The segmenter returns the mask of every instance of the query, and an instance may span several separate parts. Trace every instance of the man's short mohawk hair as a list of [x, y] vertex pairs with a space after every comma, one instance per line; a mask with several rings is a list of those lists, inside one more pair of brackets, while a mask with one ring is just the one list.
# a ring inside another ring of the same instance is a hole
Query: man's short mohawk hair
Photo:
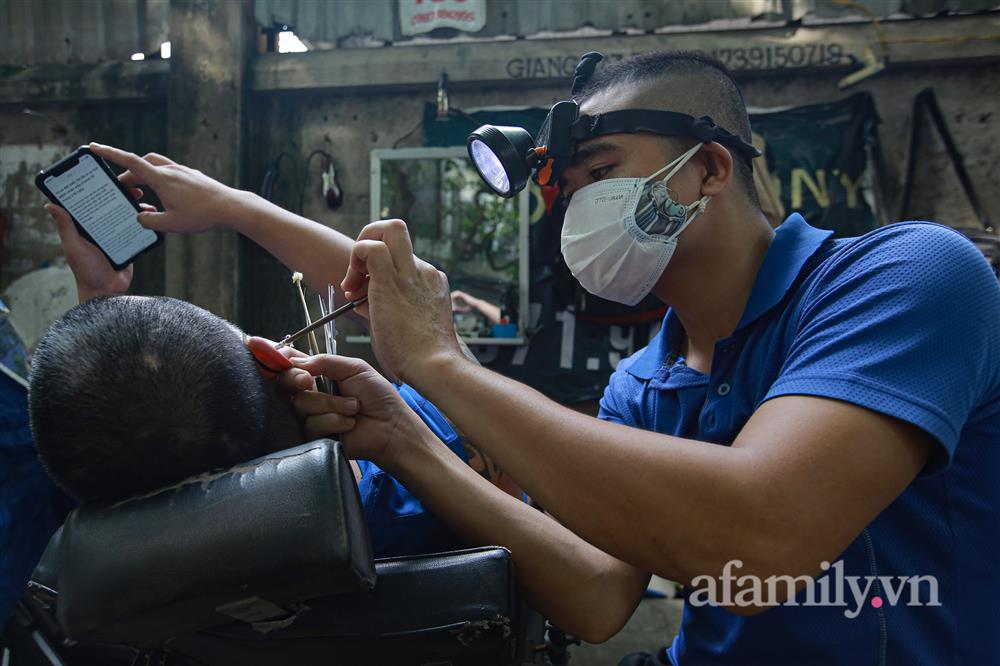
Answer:
[[[700, 52], [677, 50], [667, 50], [647, 53], [608, 63], [598, 68], [592, 78], [583, 85], [576, 97], [577, 101], [582, 102], [607, 89], [633, 85], [644, 90], [644, 97], [655, 99], [657, 109], [686, 113], [694, 117], [709, 116], [719, 126], [740, 137], [748, 143], [752, 143], [751, 129], [744, 99], [730, 71], [719, 61]], [[751, 169], [745, 160], [734, 154], [734, 178], [753, 202], [757, 202]]]

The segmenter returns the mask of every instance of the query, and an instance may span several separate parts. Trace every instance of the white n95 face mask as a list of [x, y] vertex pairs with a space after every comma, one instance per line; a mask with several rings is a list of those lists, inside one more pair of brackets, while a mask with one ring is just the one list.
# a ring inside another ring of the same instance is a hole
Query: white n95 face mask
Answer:
[[[666, 267], [676, 247], [677, 238], [687, 225], [703, 212], [711, 196], [705, 196], [690, 205], [681, 204], [674, 200], [666, 183], [703, 147], [700, 143], [647, 178], [616, 178], [599, 181], [586, 186], [574, 193], [565, 214], [561, 236], [561, 250], [571, 272], [589, 292], [599, 297], [629, 305], [635, 305], [648, 294]], [[667, 174], [661, 179], [656, 178], [667, 169]]]

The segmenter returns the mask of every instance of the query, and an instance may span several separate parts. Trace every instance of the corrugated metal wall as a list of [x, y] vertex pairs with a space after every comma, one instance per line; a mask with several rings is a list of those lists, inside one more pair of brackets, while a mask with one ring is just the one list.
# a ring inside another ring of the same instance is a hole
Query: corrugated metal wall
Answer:
[[169, 12], [169, 0], [0, 0], [0, 64], [15, 65], [29, 65], [55, 63], [93, 63], [112, 60], [128, 60], [133, 53], [155, 51], [166, 38]]
[[[526, 36], [542, 32], [570, 32], [586, 27], [615, 31], [633, 30], [650, 31], [665, 27], [698, 25], [720, 20], [764, 18], [790, 21], [809, 16], [820, 18], [867, 17], [869, 12], [878, 17], [898, 15], [926, 15], [948, 10], [983, 10], [998, 6], [999, 0], [614, 0], [487, 0], [487, 18], [485, 27], [473, 35], [477, 37]], [[299, 37], [317, 43], [349, 45], [351, 38], [363, 37], [382, 42], [406, 42], [400, 31], [398, 6], [396, 0], [256, 0], [255, 15], [261, 25], [286, 24], [292, 26]], [[430, 36], [446, 38], [458, 34], [452, 30], [442, 30]]]
[[[701, 23], [718, 18], [735, 18], [760, 14], [775, 6], [780, 10], [783, 0], [486, 0], [487, 16], [485, 28], [475, 33], [475, 37], [492, 37], [502, 35], [529, 35], [544, 31], [573, 31], [585, 26], [614, 30], [636, 29], [646, 31], [669, 25]], [[291, 25], [301, 38], [315, 42], [336, 43], [348, 37], [364, 36], [383, 42], [406, 41], [400, 31], [398, 6], [394, 0], [342, 0], [338, 3], [313, 0], [257, 0], [255, 13], [259, 24], [270, 25], [275, 22]], [[455, 31], [440, 31], [442, 36], [454, 35]]]
[[[1000, 0], [857, 0], [848, 2], [827, 0], [487, 0], [487, 23], [475, 37], [506, 35], [528, 36], [542, 32], [569, 32], [585, 27], [616, 31], [630, 29], [648, 31], [670, 26], [702, 24], [721, 19], [748, 21], [756, 17], [793, 21], [808, 16], [823, 18], [867, 15], [859, 6], [878, 16], [931, 14], [947, 10], [981, 10], [998, 6]], [[170, 0], [0, 0], [0, 64], [91, 63], [112, 60], [127, 60], [135, 52], [154, 52], [167, 37]], [[262, 27], [276, 23], [292, 25], [300, 37], [314, 44], [354, 45], [359, 37], [386, 43], [406, 41], [400, 31], [397, 0], [256, 0], [255, 15]], [[439, 30], [430, 37], [449, 38], [456, 32]]]

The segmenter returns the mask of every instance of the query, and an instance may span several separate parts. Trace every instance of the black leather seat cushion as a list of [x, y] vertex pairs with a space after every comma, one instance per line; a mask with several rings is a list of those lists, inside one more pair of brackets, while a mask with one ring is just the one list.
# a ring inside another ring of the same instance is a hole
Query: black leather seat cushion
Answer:
[[506, 549], [493, 547], [373, 561], [353, 473], [338, 443], [322, 440], [241, 464], [223, 473], [196, 478], [152, 494], [113, 505], [97, 505], [78, 508], [52, 541], [33, 577], [33, 597], [47, 607], [53, 596], [62, 633], [54, 628], [52, 640], [75, 639], [70, 656], [94, 655], [103, 646], [132, 646], [172, 655], [172, 664], [211, 665], [434, 665], [505, 666], [534, 660], [533, 646], [541, 641], [542, 620], [517, 601], [511, 556]]
[[235, 466], [225, 472], [197, 477], [151, 494], [110, 505], [86, 505], [73, 512], [63, 527], [57, 553], [59, 621], [70, 639], [157, 646], [170, 637], [232, 622], [234, 618], [249, 620], [281, 619], [302, 600], [373, 587], [375, 576], [370, 543], [353, 474], [338, 442], [320, 440]]
[[193, 658], [194, 663], [218, 665], [239, 664], [243, 666], [293, 664], [297, 666], [326, 665], [374, 665], [445, 664], [477, 666], [506, 665], [516, 661], [514, 651], [522, 647], [515, 638], [522, 634], [520, 610], [515, 598], [513, 570], [509, 552], [503, 548], [489, 547], [437, 554], [376, 561], [377, 583], [373, 590], [325, 597], [305, 603], [309, 610], [303, 610], [289, 626], [263, 633], [269, 626], [255, 628], [242, 622], [180, 637], [166, 644], [170, 652]]

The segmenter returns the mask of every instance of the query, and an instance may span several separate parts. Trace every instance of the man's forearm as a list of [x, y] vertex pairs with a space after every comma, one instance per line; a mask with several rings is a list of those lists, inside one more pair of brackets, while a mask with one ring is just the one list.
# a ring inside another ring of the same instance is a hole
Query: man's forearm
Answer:
[[275, 257], [291, 270], [302, 272], [306, 284], [315, 291], [325, 295], [327, 283], [335, 286], [339, 298], [343, 297], [340, 285], [348, 266], [353, 240], [342, 233], [319, 223], [290, 212], [250, 192], [241, 192], [242, 197], [234, 203], [231, 217], [227, 222], [228, 226], [256, 243]]
[[420, 424], [413, 434], [403, 433], [396, 444], [407, 447], [407, 455], [399, 457], [399, 465], [387, 465], [387, 470], [395, 476], [431, 510], [457, 533], [473, 543], [502, 545], [510, 550], [516, 567], [518, 583], [529, 603], [562, 628], [591, 642], [603, 641], [618, 631], [632, 613], [648, 581], [649, 576], [590, 545], [548, 516], [505, 493], [479, 476]]
[[754, 541], [763, 535], [757, 531], [740, 468], [747, 451], [665, 436], [598, 420], [559, 406], [530, 388], [473, 364], [450, 360], [408, 380], [443, 411], [561, 523], [605, 551], [640, 568], [684, 583], [731, 558], [750, 560], [763, 547]]

